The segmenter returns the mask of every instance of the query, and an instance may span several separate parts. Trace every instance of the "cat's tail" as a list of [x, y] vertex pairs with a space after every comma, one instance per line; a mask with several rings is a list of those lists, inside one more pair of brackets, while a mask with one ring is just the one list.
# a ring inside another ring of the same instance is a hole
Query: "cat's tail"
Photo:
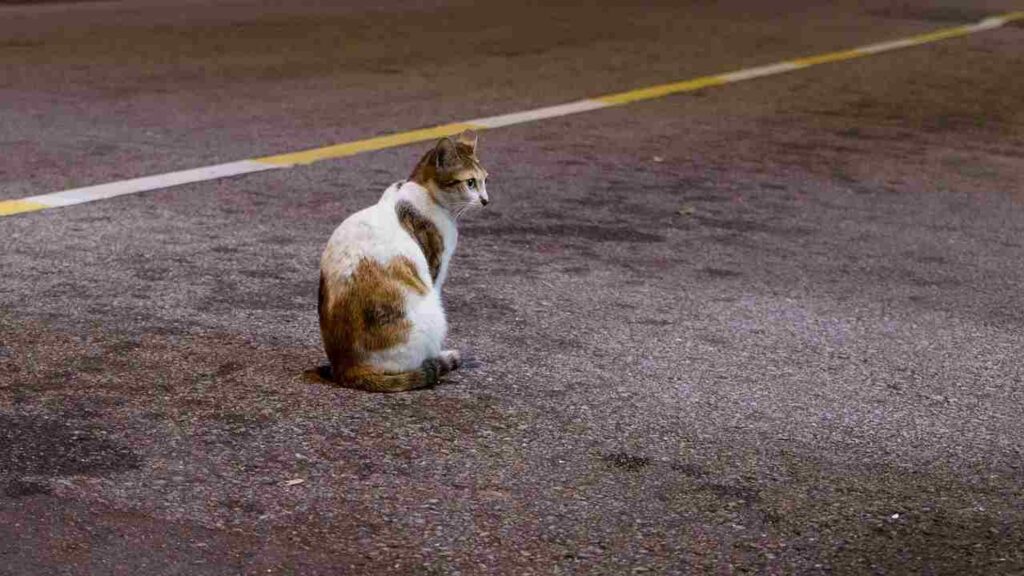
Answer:
[[419, 369], [396, 373], [383, 372], [369, 367], [356, 367], [345, 370], [341, 378], [336, 378], [330, 365], [324, 365], [315, 369], [316, 376], [326, 381], [335, 383], [341, 386], [371, 392], [387, 393], [408, 391], [437, 385], [441, 377], [458, 368], [461, 364], [458, 353], [447, 353], [441, 357], [425, 360]]
[[435, 386], [441, 377], [440, 363], [435, 359], [429, 359], [422, 364], [420, 369], [397, 373], [382, 372], [371, 368], [358, 368], [347, 370], [342, 379], [336, 380], [336, 384], [369, 392], [380, 392], [385, 393], [400, 392]]

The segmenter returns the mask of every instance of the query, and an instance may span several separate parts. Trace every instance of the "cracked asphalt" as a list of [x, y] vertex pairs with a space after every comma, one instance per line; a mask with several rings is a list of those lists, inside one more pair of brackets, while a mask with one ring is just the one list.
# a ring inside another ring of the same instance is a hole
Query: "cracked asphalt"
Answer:
[[[377, 396], [308, 382], [301, 372], [323, 361], [315, 312], [319, 254], [334, 227], [412, 169], [425, 144], [0, 219], [0, 574], [688, 574], [1009, 574], [1024, 570], [1024, 28], [1019, 24], [969, 37], [638, 104], [485, 132], [479, 145], [493, 204], [465, 219], [445, 294], [453, 345], [480, 361], [433, 390]], [[525, 3], [435, 1], [372, 3], [142, 0], [70, 3], [0, 1], [0, 199], [312, 147], [443, 122], [501, 113], [898, 38], [1021, 8], [1002, 1], [751, 2]]]

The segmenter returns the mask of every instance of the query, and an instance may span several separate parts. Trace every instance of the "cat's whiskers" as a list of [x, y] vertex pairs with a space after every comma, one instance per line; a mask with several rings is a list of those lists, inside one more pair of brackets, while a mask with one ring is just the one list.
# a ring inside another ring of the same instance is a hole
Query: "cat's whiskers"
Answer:
[[458, 204], [455, 208], [455, 220], [457, 220], [465, 213], [478, 204], [473, 201], [468, 201]]

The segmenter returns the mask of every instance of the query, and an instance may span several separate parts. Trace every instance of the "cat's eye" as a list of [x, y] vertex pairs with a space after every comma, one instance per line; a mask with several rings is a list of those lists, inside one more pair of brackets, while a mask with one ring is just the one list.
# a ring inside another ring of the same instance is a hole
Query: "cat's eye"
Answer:
[[471, 178], [467, 180], [466, 181], [466, 185], [467, 184], [469, 188], [473, 189], [477, 187], [477, 181], [475, 178]]

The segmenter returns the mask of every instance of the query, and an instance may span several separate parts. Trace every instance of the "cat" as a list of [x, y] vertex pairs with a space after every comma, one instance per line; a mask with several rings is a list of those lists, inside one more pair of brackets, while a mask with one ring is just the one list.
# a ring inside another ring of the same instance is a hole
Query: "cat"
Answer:
[[487, 173], [476, 156], [478, 137], [468, 130], [454, 138], [442, 138], [422, 157], [408, 179], [389, 186], [376, 204], [347, 217], [334, 231], [321, 257], [318, 308], [322, 341], [331, 366], [320, 374], [341, 386], [375, 392], [398, 392], [435, 385], [442, 376], [460, 367], [463, 361], [457, 350], [441, 350], [448, 328], [440, 294], [457, 241], [457, 220], [466, 210], [489, 203], [486, 187]]

